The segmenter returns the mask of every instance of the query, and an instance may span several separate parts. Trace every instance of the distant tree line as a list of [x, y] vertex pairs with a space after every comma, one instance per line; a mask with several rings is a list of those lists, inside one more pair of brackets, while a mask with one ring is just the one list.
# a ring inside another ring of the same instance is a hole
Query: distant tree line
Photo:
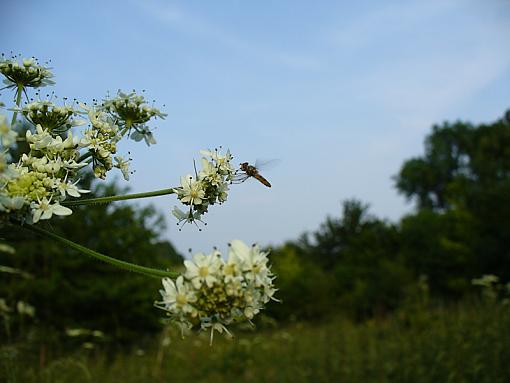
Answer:
[[[278, 296], [283, 302], [270, 304], [266, 314], [280, 321], [320, 319], [332, 314], [344, 314], [356, 319], [385, 315], [416, 298], [425, 282], [431, 297], [443, 300], [459, 299], [472, 291], [470, 280], [485, 274], [496, 274], [503, 282], [510, 279], [510, 125], [508, 117], [490, 124], [474, 125], [465, 122], [445, 123], [434, 127], [426, 138], [424, 155], [406, 160], [394, 179], [397, 191], [415, 202], [415, 211], [394, 224], [370, 214], [368, 204], [355, 200], [345, 201], [338, 217], [328, 217], [316, 232], [306, 234], [272, 251], [273, 270], [277, 275]], [[159, 280], [118, 271], [114, 268], [83, 257], [55, 243], [24, 232], [7, 232], [4, 226], [0, 235], [16, 248], [16, 254], [0, 253], [0, 264], [27, 272], [30, 278], [14, 274], [1, 273], [0, 295], [7, 303], [22, 300], [36, 307], [35, 323], [39, 331], [61, 333], [70, 328], [96, 329], [117, 340], [129, 341], [161, 330], [160, 315], [153, 309], [152, 302], [158, 298]], [[135, 205], [115, 204], [107, 208], [77, 208], [72, 216], [52, 222], [52, 229], [76, 241], [106, 254], [147, 266], [174, 267], [182, 263], [182, 258], [168, 241], [163, 239], [164, 219], [151, 207], [140, 208]], [[94, 196], [118, 194], [117, 185], [92, 187]], [[13, 317], [10, 323], [12, 334], [21, 333], [25, 325]], [[6, 336], [2, 327], [0, 336]]]
[[318, 230], [286, 244], [273, 252], [274, 268], [278, 276], [279, 294], [283, 301], [281, 305], [272, 304], [270, 314], [279, 319], [298, 318], [315, 319], [332, 313], [343, 312], [355, 318], [384, 314], [400, 306], [417, 294], [420, 284], [426, 283], [431, 297], [443, 300], [458, 299], [473, 291], [470, 280], [485, 274], [497, 275], [502, 281], [510, 282], [510, 112], [505, 117], [491, 124], [474, 125], [460, 121], [434, 126], [425, 141], [425, 154], [405, 161], [394, 180], [398, 192], [415, 202], [415, 211], [395, 223], [382, 220], [369, 213], [368, 205], [356, 200], [345, 201], [340, 218], [328, 217]]

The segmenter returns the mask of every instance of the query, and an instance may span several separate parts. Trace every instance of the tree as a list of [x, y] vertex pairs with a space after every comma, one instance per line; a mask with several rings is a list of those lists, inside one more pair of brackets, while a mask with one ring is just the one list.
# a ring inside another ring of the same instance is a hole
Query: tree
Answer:
[[[274, 253], [274, 268], [279, 280], [283, 301], [282, 306], [273, 306], [271, 312], [278, 314], [282, 311], [286, 313], [286, 300], [291, 302], [294, 312], [302, 318], [319, 318], [326, 314], [340, 311], [357, 318], [383, 313], [397, 306], [402, 298], [405, 287], [412, 279], [412, 275], [401, 258], [399, 252], [399, 240], [397, 226], [369, 215], [368, 206], [357, 200], [348, 200], [343, 203], [343, 215], [339, 218], [328, 217], [316, 232], [302, 237], [297, 243], [289, 243]], [[281, 318], [286, 315], [276, 315]]]
[[[497, 274], [504, 280], [510, 280], [510, 250], [507, 245], [510, 234], [510, 124], [508, 111], [506, 117], [493, 123], [474, 126], [468, 123], [457, 122], [453, 124], [446, 123], [441, 126], [434, 126], [432, 132], [426, 139], [424, 156], [405, 161], [395, 180], [397, 189], [407, 197], [416, 200], [418, 210], [430, 209], [430, 213], [421, 212], [414, 218], [408, 218], [402, 223], [405, 231], [416, 225], [427, 215], [429, 220], [450, 221], [453, 216], [457, 223], [454, 227], [462, 227], [463, 233], [445, 231], [450, 225], [434, 231], [437, 225], [427, 223], [422, 229], [422, 234], [436, 243], [441, 242], [439, 236], [468, 247], [464, 252], [463, 257], [468, 257], [463, 268], [469, 272], [464, 276], [468, 278], [487, 273]], [[442, 250], [435, 256], [445, 258], [450, 257]], [[443, 218], [431, 218], [432, 214], [444, 214]], [[416, 220], [411, 226], [411, 219]], [[427, 224], [431, 228], [427, 232]]]

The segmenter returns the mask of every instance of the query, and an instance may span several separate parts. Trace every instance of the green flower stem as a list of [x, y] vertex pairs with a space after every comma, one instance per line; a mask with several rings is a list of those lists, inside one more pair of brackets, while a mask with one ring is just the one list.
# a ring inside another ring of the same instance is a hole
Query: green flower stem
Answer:
[[80, 163], [86, 159], [92, 156], [92, 152], [90, 151], [89, 151], [88, 152], [82, 155], [78, 158], [77, 163]]
[[67, 206], [87, 205], [98, 204], [107, 204], [112, 202], [126, 200], [144, 198], [166, 195], [175, 193], [175, 189], [171, 188], [169, 189], [164, 189], [151, 192], [138, 193], [119, 196], [98, 197], [98, 198], [85, 199], [70, 201], [64, 201], [60, 204]]
[[142, 274], [146, 276], [157, 278], [169, 277], [175, 279], [180, 273], [146, 267], [113, 258], [97, 252], [86, 247], [71, 241], [57, 234], [40, 228], [35, 225], [23, 225], [22, 227], [26, 229], [37, 233], [43, 236], [49, 237], [71, 248], [102, 261], [125, 270]]
[[[23, 92], [23, 84], [19, 84], [17, 85], [16, 98], [16, 106], [19, 107], [20, 107], [22, 94]], [[13, 116], [11, 122], [11, 127], [13, 127], [16, 121], [17, 117], [17, 110], [16, 110], [13, 112]]]

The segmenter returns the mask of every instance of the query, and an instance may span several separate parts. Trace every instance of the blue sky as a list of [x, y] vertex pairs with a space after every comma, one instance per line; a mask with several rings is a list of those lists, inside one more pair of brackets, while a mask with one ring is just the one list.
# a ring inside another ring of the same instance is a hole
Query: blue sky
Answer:
[[192, 158], [199, 159], [199, 149], [221, 146], [230, 148], [238, 162], [279, 158], [279, 164], [264, 175], [274, 184], [270, 190], [255, 181], [233, 186], [226, 205], [212, 207], [206, 218], [209, 226], [200, 233], [191, 225], [178, 232], [170, 211], [177, 201], [171, 196], [151, 200], [168, 218], [167, 236], [182, 253], [188, 249], [208, 251], [214, 246], [223, 248], [231, 238], [276, 245], [318, 227], [327, 215], [339, 216], [343, 200], [354, 197], [370, 204], [372, 213], [395, 221], [413, 208], [394, 189], [392, 179], [404, 160], [422, 153], [424, 137], [434, 123], [459, 119], [485, 123], [499, 118], [510, 105], [510, 1], [486, 0], [319, 2], [300, 1], [256, 2], [234, 1], [23, 1], [3, 0], [0, 30], [0, 51], [53, 60], [57, 95], [75, 97], [85, 101], [104, 97], [107, 91], [143, 89], [169, 116], [153, 125], [158, 144], [149, 148], [139, 143], [121, 144], [120, 153], [132, 152], [134, 175], [129, 184], [135, 192], [177, 186], [180, 175], [192, 172]]

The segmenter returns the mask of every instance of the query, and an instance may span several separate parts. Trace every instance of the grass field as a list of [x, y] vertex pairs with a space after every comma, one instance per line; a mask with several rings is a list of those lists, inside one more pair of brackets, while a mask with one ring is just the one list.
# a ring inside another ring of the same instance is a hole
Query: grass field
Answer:
[[3, 371], [7, 382], [103, 382], [107, 383], [160, 382], [400, 382], [510, 382], [510, 306], [500, 304], [464, 303], [457, 306], [411, 309], [395, 313], [389, 317], [356, 324], [339, 318], [321, 324], [301, 323], [253, 332], [237, 331], [234, 340], [227, 340], [217, 334], [213, 347], [209, 346], [208, 334], [190, 336], [184, 340], [175, 337], [163, 348], [158, 341], [146, 350], [134, 350], [128, 353], [111, 355], [99, 349], [75, 353], [50, 360], [43, 370], [27, 361], [35, 359], [20, 352], [7, 361], [4, 346]]

